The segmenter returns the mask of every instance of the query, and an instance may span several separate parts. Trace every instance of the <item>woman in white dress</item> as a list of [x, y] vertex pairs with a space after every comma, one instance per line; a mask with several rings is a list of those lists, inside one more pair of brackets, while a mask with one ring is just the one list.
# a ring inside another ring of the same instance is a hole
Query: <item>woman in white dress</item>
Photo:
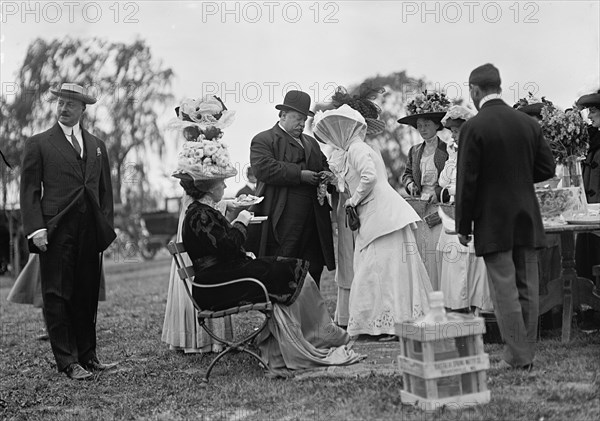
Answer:
[[[481, 311], [489, 312], [493, 311], [493, 307], [488, 284], [486, 267], [483, 258], [475, 255], [473, 241], [466, 247], [461, 245], [456, 234], [451, 234], [442, 229], [437, 246], [437, 261], [439, 265], [440, 283], [440, 289], [444, 293], [445, 305], [448, 309], [469, 312], [473, 311], [477, 313]], [[472, 112], [464, 106], [454, 105], [448, 111], [442, 120], [442, 125], [451, 130], [454, 144], [449, 147], [449, 157], [440, 175], [439, 184], [442, 189], [441, 198], [449, 197], [449, 203], [454, 203], [456, 185], [457, 149], [460, 137], [460, 131], [462, 124], [473, 116]]]
[[315, 117], [313, 132], [318, 139], [334, 147], [343, 154], [335, 174], [343, 182], [351, 196], [344, 205], [356, 207], [360, 222], [356, 237], [354, 257], [354, 276], [350, 293], [348, 331], [351, 336], [362, 334], [374, 336], [386, 335], [385, 339], [394, 338], [396, 323], [421, 316], [428, 310], [428, 293], [432, 291], [428, 276], [418, 252], [412, 226], [421, 219], [412, 208], [387, 182], [387, 172], [381, 155], [364, 142], [367, 129], [365, 118], [357, 111], [345, 104], [338, 109], [319, 113]]

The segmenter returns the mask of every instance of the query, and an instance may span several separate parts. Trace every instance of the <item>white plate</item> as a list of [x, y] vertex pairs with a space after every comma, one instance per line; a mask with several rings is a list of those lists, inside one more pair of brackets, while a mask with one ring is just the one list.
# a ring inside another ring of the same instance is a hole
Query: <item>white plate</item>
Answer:
[[256, 223], [260, 223], [267, 220], [268, 218], [268, 216], [255, 216], [251, 218], [250, 223], [252, 224]]
[[570, 219], [565, 219], [568, 224], [591, 225], [596, 225], [600, 224], [600, 219], [597, 217], [584, 217], [586, 218]]
[[257, 197], [252, 201], [241, 201], [237, 200], [240, 198], [236, 198], [233, 203], [238, 206], [251, 206], [262, 202], [264, 198], [265, 197]]

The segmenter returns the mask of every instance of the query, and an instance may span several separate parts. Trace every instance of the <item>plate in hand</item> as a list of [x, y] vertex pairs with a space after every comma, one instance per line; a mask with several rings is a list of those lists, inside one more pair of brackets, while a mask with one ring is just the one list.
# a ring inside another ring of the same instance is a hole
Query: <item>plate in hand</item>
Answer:
[[242, 194], [236, 198], [235, 199], [233, 203], [238, 206], [251, 206], [260, 203], [265, 198], [263, 197], [259, 197], [251, 195]]

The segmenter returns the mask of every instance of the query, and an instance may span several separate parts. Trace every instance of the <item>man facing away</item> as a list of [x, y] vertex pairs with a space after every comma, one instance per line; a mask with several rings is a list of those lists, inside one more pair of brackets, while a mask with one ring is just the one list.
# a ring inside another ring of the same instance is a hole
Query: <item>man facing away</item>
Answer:
[[483, 256], [489, 275], [490, 288], [496, 316], [505, 345], [503, 360], [513, 368], [531, 369], [534, 357], [539, 309], [539, 283], [536, 248], [545, 247], [546, 240], [538, 203], [534, 191], [534, 183], [551, 178], [555, 173], [554, 160], [549, 146], [543, 137], [540, 125], [525, 114], [510, 107], [501, 98], [499, 70], [489, 63], [472, 70], [469, 79], [470, 94], [479, 113], [464, 124], [461, 133], [461, 147], [458, 156], [456, 210], [456, 228], [461, 243], [466, 246], [473, 231], [476, 256]]
[[93, 371], [105, 370], [115, 365], [99, 363], [96, 353], [96, 317], [100, 280], [100, 254], [114, 241], [112, 188], [107, 150], [105, 143], [80, 126], [80, 121], [87, 104], [95, 103], [96, 99], [85, 94], [82, 86], [65, 82], [58, 91], [51, 91], [57, 98], [57, 123], [47, 131], [33, 136], [26, 141], [23, 154], [20, 190], [20, 200], [24, 230], [29, 242], [30, 251], [40, 255], [40, 268], [42, 284], [43, 308], [52, 350], [59, 370], [72, 379], [81, 380], [90, 378]]
[[250, 153], [251, 166], [258, 181], [256, 196], [265, 196], [265, 200], [254, 209], [257, 214], [269, 216], [269, 222], [261, 235], [266, 236], [266, 255], [292, 257], [308, 260], [310, 264], [309, 271], [318, 286], [324, 264], [330, 270], [335, 269], [332, 231], [330, 215], [331, 208], [326, 200], [321, 203], [317, 196], [317, 185], [330, 175], [327, 160], [315, 139], [303, 133], [306, 118], [315, 114], [310, 110], [310, 95], [301, 91], [289, 91], [285, 96], [283, 104], [276, 105], [276, 109], [280, 110], [279, 121], [270, 129], [259, 133], [252, 139]]

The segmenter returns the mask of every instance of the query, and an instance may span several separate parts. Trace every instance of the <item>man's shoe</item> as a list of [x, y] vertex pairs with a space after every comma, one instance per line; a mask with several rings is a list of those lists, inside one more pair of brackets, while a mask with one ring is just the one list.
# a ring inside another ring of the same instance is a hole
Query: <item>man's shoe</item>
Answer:
[[75, 380], [85, 380], [90, 378], [94, 375], [85, 369], [78, 363], [71, 363], [64, 371], [69, 378]]
[[116, 366], [119, 363], [101, 363], [97, 358], [93, 358], [86, 363], [82, 364], [87, 370], [94, 371], [102, 371], [107, 370]]

